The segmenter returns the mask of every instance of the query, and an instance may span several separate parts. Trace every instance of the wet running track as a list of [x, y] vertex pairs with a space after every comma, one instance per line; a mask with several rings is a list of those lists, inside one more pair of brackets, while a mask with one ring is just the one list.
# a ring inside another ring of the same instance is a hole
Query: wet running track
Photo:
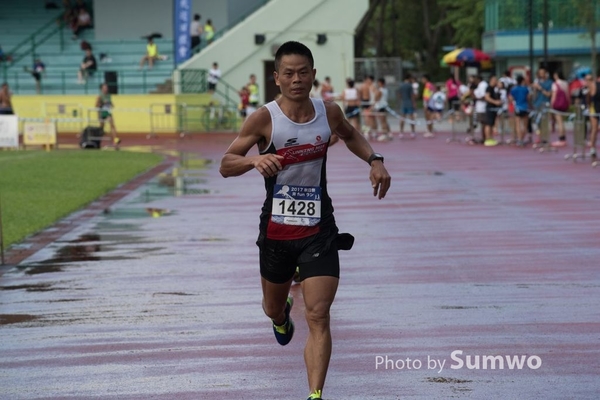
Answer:
[[[353, 157], [342, 144], [330, 148], [328, 178], [339, 228], [357, 237], [353, 251], [341, 253], [342, 279], [332, 314], [334, 350], [323, 398], [330, 400], [367, 399], [597, 399], [600, 392], [600, 169], [564, 161], [563, 154], [538, 154], [529, 149], [473, 147], [457, 143], [446, 144], [443, 137], [373, 144], [384, 156], [393, 180], [387, 199], [379, 201], [372, 197], [366, 164]], [[222, 179], [217, 164], [232, 135], [208, 135], [195, 139], [155, 142], [156, 148], [178, 148], [214, 161], [201, 169], [198, 164], [179, 168], [180, 180], [159, 176], [119, 195], [121, 199], [101, 202], [76, 214], [19, 246], [21, 251], [61, 228], [61, 236], [0, 275], [0, 399], [305, 399], [308, 394], [302, 352], [307, 333], [299, 287], [291, 288], [297, 302], [292, 312], [298, 330], [289, 346], [276, 345], [268, 319], [262, 313], [255, 241], [264, 185], [256, 171], [239, 178]]]

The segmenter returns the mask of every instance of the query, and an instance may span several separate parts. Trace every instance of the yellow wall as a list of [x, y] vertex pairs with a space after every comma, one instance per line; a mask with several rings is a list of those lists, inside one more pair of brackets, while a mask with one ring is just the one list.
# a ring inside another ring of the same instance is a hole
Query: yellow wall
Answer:
[[[180, 118], [177, 114], [177, 104], [185, 103], [189, 105], [208, 105], [212, 99], [209, 94], [182, 95], [164, 94], [152, 94], [150, 95], [113, 95], [112, 99], [114, 107], [113, 116], [118, 133], [174, 133], [180, 130], [181, 123]], [[98, 126], [98, 113], [92, 110], [95, 106], [97, 95], [48, 95], [20, 96], [16, 95], [12, 97], [14, 112], [21, 118], [57, 118], [57, 129], [59, 133], [70, 133], [81, 132], [87, 125]], [[170, 112], [166, 109], [170, 106]]]

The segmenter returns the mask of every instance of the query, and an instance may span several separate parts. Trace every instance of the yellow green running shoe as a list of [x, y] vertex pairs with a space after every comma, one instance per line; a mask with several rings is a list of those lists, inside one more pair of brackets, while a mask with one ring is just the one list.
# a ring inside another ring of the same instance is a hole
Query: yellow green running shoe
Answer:
[[290, 295], [287, 299], [285, 311], [285, 322], [281, 325], [276, 325], [273, 321], [273, 327], [274, 333], [278, 343], [283, 346], [287, 345], [291, 340], [293, 336], [294, 330], [294, 325], [292, 320], [289, 314], [293, 305], [293, 299]]

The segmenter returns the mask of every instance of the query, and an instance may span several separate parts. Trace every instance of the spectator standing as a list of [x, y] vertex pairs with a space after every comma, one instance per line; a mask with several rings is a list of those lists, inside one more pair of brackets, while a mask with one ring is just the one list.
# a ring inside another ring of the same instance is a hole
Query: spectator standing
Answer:
[[515, 85], [516, 84], [516, 80], [511, 77], [511, 73], [509, 70], [505, 70], [503, 76], [499, 78], [499, 82], [503, 84], [505, 88], [508, 88]]
[[360, 131], [360, 101], [358, 91], [355, 87], [355, 82], [351, 79], [347, 79], [347, 88], [343, 91], [341, 95], [340, 100], [342, 100], [345, 107], [345, 113], [346, 117], [352, 125], [358, 131]]
[[445, 84], [446, 88], [446, 95], [448, 102], [448, 109], [451, 110], [458, 111], [460, 107], [459, 90], [461, 83], [455, 78], [453, 74], [451, 74]]
[[568, 111], [570, 104], [570, 98], [568, 84], [564, 79], [564, 77], [561, 71], [554, 72], [554, 82], [552, 86], [551, 105], [552, 109], [557, 112], [553, 114], [558, 129], [559, 135], [558, 141], [553, 142], [551, 146], [558, 147], [562, 147], [566, 146], [566, 139], [563, 115], [559, 114]]
[[36, 93], [39, 94], [41, 93], [41, 82], [42, 74], [45, 73], [45, 64], [38, 58], [36, 58], [31, 69], [24, 67], [24, 71], [27, 72], [31, 74], [35, 80], [36, 84]]
[[431, 117], [435, 120], [441, 120], [442, 114], [446, 105], [447, 101], [446, 94], [442, 90], [440, 86], [435, 86], [435, 90], [428, 102], [428, 109], [433, 113]]
[[[399, 138], [404, 138], [404, 129], [405, 119], [409, 119], [416, 120], [416, 96], [412, 87], [413, 83], [413, 79], [411, 75], [407, 74], [404, 79], [403, 83], [399, 86], [400, 97], [402, 109], [402, 114], [403, 118], [400, 119], [400, 131]], [[411, 122], [411, 138], [415, 138], [415, 124]]]
[[600, 117], [600, 77], [594, 80], [591, 74], [588, 74], [585, 79], [588, 89], [588, 99], [590, 118], [591, 132], [589, 144], [590, 150], [590, 155], [593, 161], [597, 160], [596, 144], [599, 125]]
[[247, 87], [243, 86], [245, 87], [242, 87], [239, 93], [240, 99], [240, 103], [238, 107], [243, 121], [245, 121], [245, 120], [247, 116], [247, 108], [249, 104], [249, 100], [250, 94]]
[[203, 31], [202, 26], [200, 22], [202, 16], [196, 13], [193, 20], [190, 25], [191, 48], [192, 52], [197, 52], [200, 50], [201, 36]]
[[12, 95], [10, 91], [8, 83], [3, 83], [0, 89], [0, 115], [13, 115], [14, 113], [11, 99]]
[[328, 100], [332, 100], [334, 96], [334, 90], [329, 76], [324, 77], [324, 81], [321, 86], [321, 98], [326, 101]]
[[485, 140], [485, 127], [487, 115], [487, 102], [485, 101], [485, 97], [489, 84], [480, 76], [476, 76], [474, 82], [477, 86], [473, 92], [473, 95], [475, 99], [475, 110], [476, 120], [481, 126], [481, 139], [473, 139], [473, 143], [483, 144]]
[[85, 50], [85, 55], [83, 61], [80, 66], [78, 73], [78, 84], [85, 84], [89, 76], [91, 76], [97, 69], [97, 62], [95, 57], [92, 53], [91, 49]]
[[248, 115], [249, 115], [258, 108], [259, 102], [259, 88], [257, 83], [255, 74], [251, 74], [249, 83], [246, 86], [249, 92], [249, 104]]
[[433, 115], [435, 112], [435, 110], [429, 107], [429, 101], [431, 97], [436, 90], [436, 87], [430, 81], [429, 75], [425, 74], [421, 79], [423, 86], [423, 91], [422, 95], [425, 118], [427, 122], [427, 132], [424, 133], [424, 137], [431, 138], [435, 136], [433, 133]]
[[204, 27], [205, 38], [207, 42], [207, 45], [212, 43], [214, 39], [214, 28], [212, 24], [212, 20], [208, 19]]
[[517, 83], [510, 91], [510, 99], [514, 102], [515, 112], [515, 124], [517, 139], [517, 147], [523, 147], [525, 134], [527, 128], [529, 113], [529, 102], [530, 92], [527, 86], [525, 86], [525, 78], [522, 76], [518, 76], [516, 81]]
[[501, 94], [498, 85], [498, 80], [495, 76], [491, 76], [489, 82], [484, 99], [486, 102], [486, 116], [484, 126], [485, 126], [484, 130], [485, 136], [484, 146], [495, 146], [499, 143], [494, 138], [494, 127], [496, 123], [496, 117], [498, 116], [498, 112], [502, 109], [502, 105]]
[[388, 90], [385, 85], [385, 78], [379, 78], [375, 87], [374, 100], [375, 100], [374, 109], [377, 114], [377, 121], [380, 128], [381, 133], [377, 138], [378, 141], [387, 141], [392, 139], [388, 122], [387, 122], [388, 96]]
[[533, 122], [533, 126], [536, 135], [540, 136], [540, 123], [546, 109], [550, 104], [550, 100], [552, 93], [553, 80], [549, 79], [549, 74], [545, 68], [540, 68], [537, 72], [537, 76], [532, 85], [533, 93], [532, 91], [533, 102], [533, 106], [535, 110], [535, 118]]
[[377, 123], [374, 116], [372, 115], [374, 102], [374, 76], [368, 74], [365, 78], [363, 83], [360, 88], [361, 108], [363, 109], [363, 113], [365, 124], [366, 125], [363, 129], [363, 134], [368, 140], [373, 132], [373, 135], [377, 128]]
[[313, 82], [313, 85], [311, 89], [309, 96], [313, 98], [321, 98], [321, 90], [320, 85], [321, 87], [319, 80], [315, 79]]
[[218, 69], [218, 64], [219, 63], [215, 62], [212, 64], [212, 68], [208, 71], [208, 76], [207, 80], [208, 84], [208, 91], [211, 95], [215, 92], [217, 83], [221, 77], [221, 72], [219, 68]]

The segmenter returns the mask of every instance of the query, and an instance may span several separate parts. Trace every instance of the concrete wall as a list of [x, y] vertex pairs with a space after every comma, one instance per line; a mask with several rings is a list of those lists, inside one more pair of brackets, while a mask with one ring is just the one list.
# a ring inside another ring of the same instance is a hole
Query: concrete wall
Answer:
[[[164, 38], [173, 39], [173, 0], [98, 0], [94, 2], [95, 36], [96, 40], [127, 40], [138, 39], [142, 36], [152, 32], [161, 32]], [[201, 23], [205, 23], [207, 19], [211, 19], [216, 31], [221, 30], [260, 4], [263, 0], [192, 0], [192, 16], [197, 13], [201, 15]]]
[[96, 40], [134, 40], [153, 32], [161, 32], [166, 39], [173, 39], [173, 3], [169, 0], [101, 0], [94, 2], [94, 28]]
[[[178, 96], [171, 94], [154, 94], [152, 95], [112, 95], [114, 106], [113, 114], [117, 131], [121, 133], [132, 133], [147, 134], [154, 130], [156, 134], [167, 133], [173, 133], [177, 131], [178, 119], [175, 114], [176, 104], [184, 103], [197, 106], [190, 111], [188, 117], [197, 123], [198, 130], [200, 130], [204, 112], [199, 106], [207, 105], [212, 101], [209, 94], [182, 95]], [[97, 112], [93, 110], [97, 95], [42, 95], [22, 96], [14, 95], [13, 100], [13, 107], [16, 114], [22, 118], [58, 118], [57, 129], [59, 133], [79, 133], [88, 125], [98, 125]], [[171, 111], [167, 114], [164, 108], [168, 105]]]
[[[241, 23], [195, 57], [180, 66], [180, 68], [197, 68], [208, 69], [214, 61], [218, 62], [225, 81], [238, 88], [247, 83], [249, 75], [253, 73], [257, 75], [262, 103], [271, 99], [265, 99], [264, 62], [274, 60], [273, 49], [289, 39], [303, 42], [312, 50], [317, 71], [317, 79], [322, 79], [326, 76], [330, 76], [335, 90], [339, 93], [345, 86], [345, 79], [354, 75], [354, 30], [368, 8], [368, 0], [272, 0]], [[328, 41], [323, 45], [316, 45], [317, 33], [326, 33]], [[254, 41], [255, 34], [264, 34], [266, 39], [263, 45], [256, 45]], [[343, 19], [338, 17], [343, 11]]]

